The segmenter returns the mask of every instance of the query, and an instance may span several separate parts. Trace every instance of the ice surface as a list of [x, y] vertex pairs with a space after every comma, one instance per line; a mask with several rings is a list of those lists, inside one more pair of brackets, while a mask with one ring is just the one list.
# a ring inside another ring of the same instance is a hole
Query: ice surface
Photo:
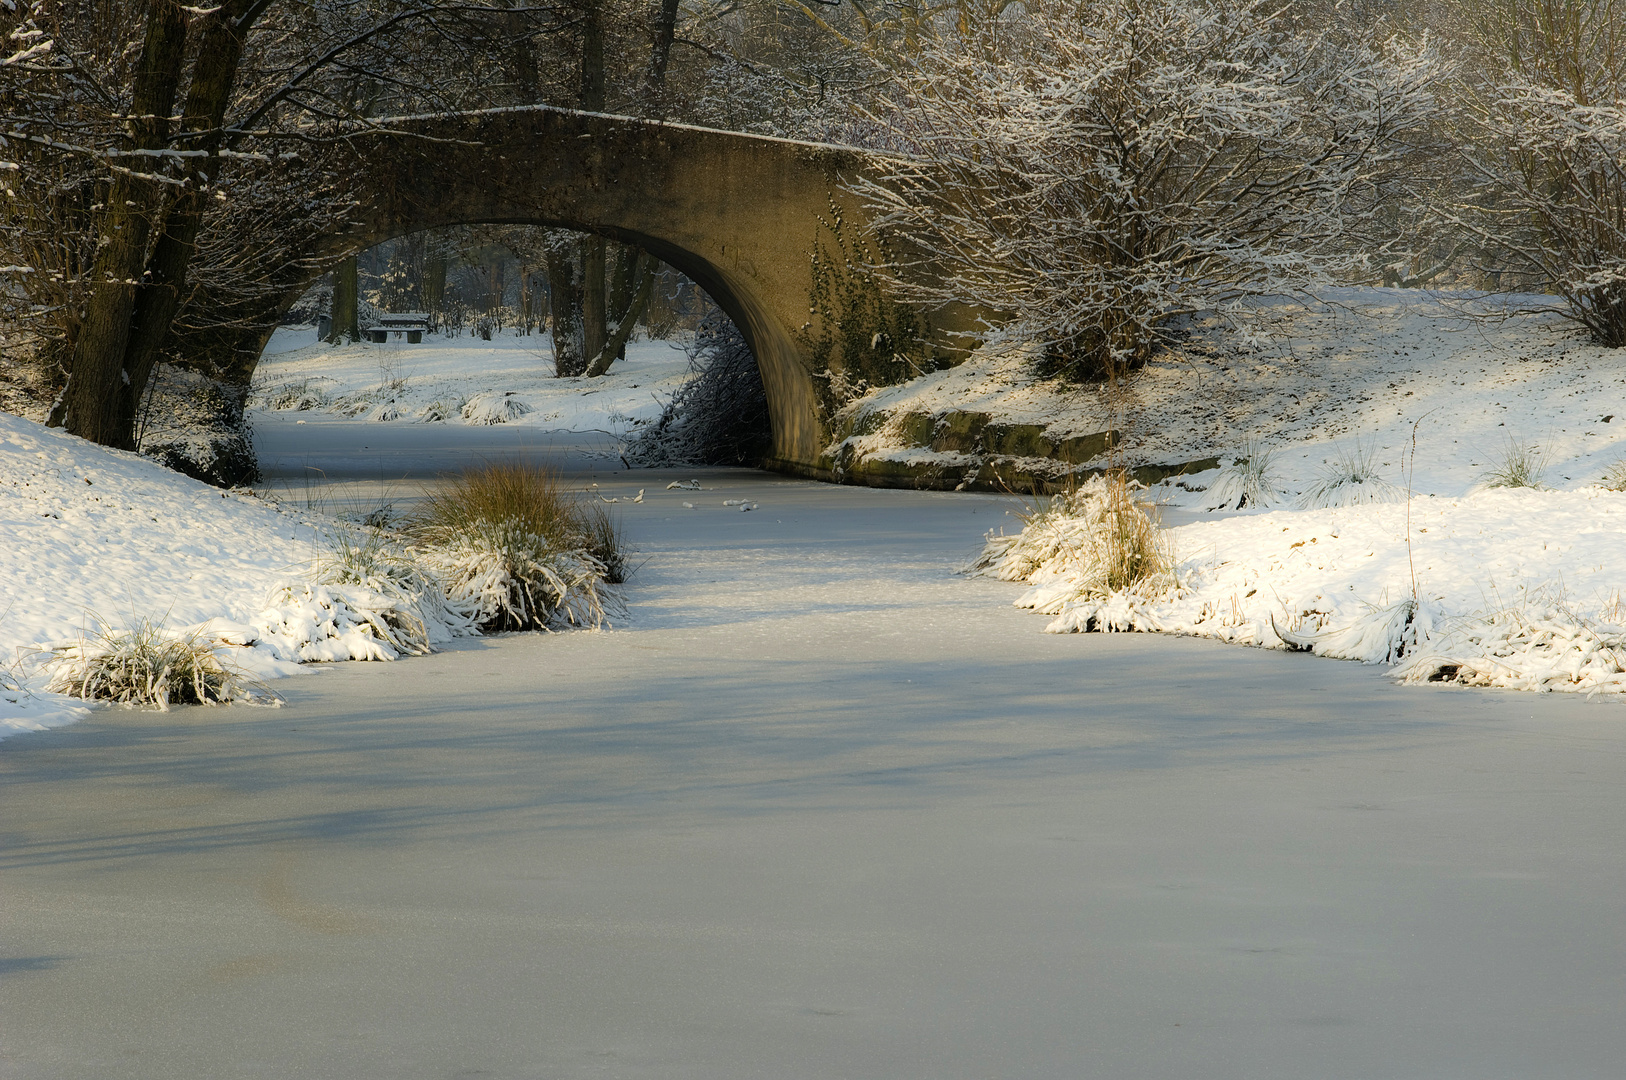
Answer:
[[[1397, 688], [1368, 666], [1164, 636], [1048, 636], [1010, 602], [1022, 587], [955, 574], [1015, 499], [832, 487], [722, 469], [695, 473], [597, 473], [638, 550], [631, 621], [608, 632], [467, 639], [436, 655], [282, 681], [283, 710], [99, 711], [75, 727], [0, 743], [1, 1009], [8, 1076], [147, 1078], [186, 1076], [777, 1078], [1111, 1077], [1117, 1080], [1611, 1077], [1626, 1054], [1626, 860], [1621, 835], [1626, 730], [1619, 709], [1568, 696]], [[698, 497], [664, 484], [693, 477], [704, 485]]]

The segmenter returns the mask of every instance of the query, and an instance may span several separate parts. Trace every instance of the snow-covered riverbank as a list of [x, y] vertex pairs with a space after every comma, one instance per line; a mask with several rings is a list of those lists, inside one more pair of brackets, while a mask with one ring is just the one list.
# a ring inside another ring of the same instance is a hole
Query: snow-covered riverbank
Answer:
[[[1152, 629], [1371, 660], [1392, 659], [1404, 638], [1409, 675], [1539, 689], [1619, 690], [1626, 497], [1598, 483], [1626, 454], [1626, 351], [1591, 348], [1545, 316], [1488, 323], [1463, 318], [1460, 300], [1367, 289], [1338, 295], [1325, 311], [1299, 315], [1301, 335], [1238, 354], [1169, 358], [1129, 385], [1126, 452], [1155, 435], [1147, 418], [1159, 417], [1167, 456], [1273, 451], [1274, 505], [1215, 511], [1217, 471], [1178, 478], [1146, 493], [1170, 518], [1184, 592], [1163, 599], [1077, 596], [1061, 566], [1029, 580], [1036, 588], [1020, 602], [1050, 613], [1052, 629]], [[0, 569], [10, 584], [0, 630], [8, 687], [0, 699], [0, 733], [63, 722], [80, 714], [74, 703], [38, 692], [16, 660], [101, 625], [252, 623], [275, 582], [308, 568], [323, 546], [304, 501], [306, 481], [322, 488], [341, 474], [379, 482], [369, 498], [416, 495], [415, 478], [518, 451], [560, 458], [585, 486], [601, 479], [627, 498], [650, 481], [622, 471], [618, 441], [657, 412], [688, 370], [685, 353], [665, 342], [639, 343], [604, 380], [555, 380], [543, 337], [433, 339], [417, 345], [327, 347], [297, 328], [277, 332], [252, 398], [271, 489], [289, 504], [208, 488], [133, 456], [101, 450], [19, 418], [0, 415]], [[1010, 377], [1008, 418], [1088, 427], [1102, 393]], [[976, 363], [876, 394], [876, 403], [982, 408]], [[1393, 501], [1331, 509], [1292, 509], [1349, 457], [1365, 458], [1375, 487]], [[1517, 448], [1534, 449], [1538, 488], [1485, 489], [1486, 478]], [[258, 670], [274, 675], [287, 666], [272, 655]]]

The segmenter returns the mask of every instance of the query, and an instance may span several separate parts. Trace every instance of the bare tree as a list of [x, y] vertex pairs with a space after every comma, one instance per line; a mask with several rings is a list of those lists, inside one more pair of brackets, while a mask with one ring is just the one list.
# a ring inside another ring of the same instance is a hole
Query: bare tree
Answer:
[[1558, 296], [1557, 309], [1587, 329], [1598, 344], [1626, 347], [1626, 2], [1615, 0], [1477, 0], [1456, 5], [1451, 26], [1469, 53], [1452, 112], [1464, 174], [1461, 194], [1443, 215], [1478, 241], [1490, 259], [1487, 268]]
[[[279, 296], [311, 270], [294, 263], [300, 240], [329, 227], [349, 209], [342, 177], [323, 173], [304, 151], [314, 142], [343, 136], [334, 124], [394, 108], [453, 108], [483, 92], [470, 51], [490, 50], [519, 15], [556, 34], [567, 20], [546, 6], [433, 0], [295, 4], [270, 0], [228, 0], [207, 9], [184, 6], [176, 0], [91, 0], [73, 5], [7, 6], [0, 23], [24, 47], [0, 65], [0, 137], [26, 179], [27, 206], [9, 207], [1, 231], [13, 251], [46, 259], [11, 258], [14, 292], [55, 314], [36, 323], [46, 352], [68, 377], [52, 418], [88, 439], [130, 447], [138, 404], [158, 357], [193, 342], [226, 340], [228, 323], [243, 324], [232, 353], [251, 346]], [[38, 234], [51, 226], [67, 226], [75, 242], [53, 247]], [[421, 66], [401, 62], [416, 55], [434, 62]]]
[[971, 302], [1007, 321], [1008, 332], [1043, 346], [1050, 369], [1075, 378], [1110, 377], [1143, 363], [1180, 315], [1233, 308], [1245, 297], [1306, 289], [1337, 273], [1361, 272], [1394, 242], [1378, 229], [1384, 202], [1400, 192], [1412, 136], [1428, 118], [1441, 65], [1427, 45], [1408, 43], [1377, 23], [1339, 35], [1295, 23], [1291, 8], [1253, 0], [1060, 0], [977, 20], [934, 21], [917, 57], [902, 65], [895, 99], [874, 117], [900, 153], [878, 177], [857, 186], [881, 230], [907, 240], [916, 255], [900, 254], [895, 283], [904, 295], [927, 303]]

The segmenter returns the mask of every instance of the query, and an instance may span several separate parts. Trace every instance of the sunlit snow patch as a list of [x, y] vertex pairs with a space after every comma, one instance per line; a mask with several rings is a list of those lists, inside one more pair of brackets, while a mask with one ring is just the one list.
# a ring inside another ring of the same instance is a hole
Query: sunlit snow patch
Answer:
[[1389, 664], [1398, 679], [1548, 691], [1615, 692], [1626, 690], [1626, 571], [1618, 558], [1626, 527], [1626, 494], [1591, 488], [1568, 493], [1522, 489], [1485, 490], [1466, 497], [1227, 517], [1167, 530], [1177, 555], [1171, 587], [1103, 590], [1089, 565], [1087, 540], [1102, 524], [1081, 512], [1037, 520], [1016, 536], [990, 536], [978, 572], [1032, 585], [1015, 603], [1051, 616], [1049, 632], [1162, 632], [1207, 637], [1238, 644], [1306, 651], [1322, 656]]

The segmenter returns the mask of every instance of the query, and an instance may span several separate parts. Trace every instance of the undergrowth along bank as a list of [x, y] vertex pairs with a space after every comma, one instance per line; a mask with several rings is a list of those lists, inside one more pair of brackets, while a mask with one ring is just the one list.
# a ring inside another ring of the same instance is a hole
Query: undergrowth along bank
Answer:
[[489, 632], [599, 627], [625, 607], [619, 588], [627, 575], [625, 548], [619, 525], [603, 507], [566, 488], [556, 473], [538, 465], [502, 463], [484, 465], [451, 479], [417, 514], [401, 520], [387, 508], [373, 507], [333, 516], [308, 499], [302, 518], [311, 528], [317, 553], [301, 571], [274, 581], [255, 614], [242, 621], [218, 617], [186, 628], [132, 615], [127, 628], [87, 613], [93, 629], [80, 631], [70, 640], [31, 650], [22, 662], [5, 670], [4, 687], [12, 706], [24, 706], [35, 692], [165, 710], [172, 704], [278, 703], [262, 681], [308, 662], [385, 661], [424, 653], [459, 637]]
[[[1619, 538], [1626, 529], [1626, 495], [1600, 487], [1560, 493], [1532, 488], [1485, 488], [1459, 499], [1421, 498], [1247, 514], [1158, 530], [1156, 542], [1137, 540], [1138, 550], [1165, 550], [1168, 560], [1158, 571], [1127, 580], [1111, 576], [1112, 560], [1125, 550], [1121, 487], [1100, 479], [1025, 513], [1018, 534], [989, 536], [973, 572], [1030, 585], [1015, 604], [1051, 616], [1047, 632], [1147, 632], [1180, 634], [1386, 665], [1397, 680], [1542, 691], [1626, 693], [1626, 576], [1618, 562]], [[1157, 509], [1140, 505], [1136, 510], [1152, 522]]]

